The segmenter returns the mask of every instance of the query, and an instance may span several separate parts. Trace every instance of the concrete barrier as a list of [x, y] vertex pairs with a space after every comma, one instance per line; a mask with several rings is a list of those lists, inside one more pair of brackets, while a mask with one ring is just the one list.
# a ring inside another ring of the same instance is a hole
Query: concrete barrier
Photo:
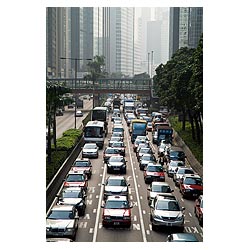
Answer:
[[198, 173], [202, 178], [203, 176], [203, 167], [198, 161], [192, 153], [188, 146], [184, 142], [176, 131], [174, 131], [174, 143], [178, 146], [182, 148], [185, 153], [187, 157], [187, 159], [191, 166], [194, 171]]

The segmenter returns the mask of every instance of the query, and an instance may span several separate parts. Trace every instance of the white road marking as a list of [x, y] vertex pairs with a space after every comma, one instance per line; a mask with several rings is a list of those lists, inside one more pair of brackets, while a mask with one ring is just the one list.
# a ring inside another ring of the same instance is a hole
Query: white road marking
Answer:
[[146, 230], [147, 235], [150, 235], [150, 230]]
[[88, 197], [88, 199], [92, 199], [92, 195], [91, 193]]
[[93, 213], [96, 213], [97, 209], [93, 209]]
[[133, 196], [131, 194], [130, 199], [133, 200]]
[[189, 212], [190, 217], [192, 217], [192, 214]]
[[96, 195], [97, 200], [99, 197], [99, 195]]
[[142, 214], [146, 214], [146, 211], [145, 210], [141, 211], [144, 213]]
[[137, 221], [137, 217], [138, 216], [134, 215], [134, 219], [132, 220]]
[[89, 234], [90, 232], [92, 234], [94, 231], [93, 227], [92, 229], [91, 227], [89, 230]]

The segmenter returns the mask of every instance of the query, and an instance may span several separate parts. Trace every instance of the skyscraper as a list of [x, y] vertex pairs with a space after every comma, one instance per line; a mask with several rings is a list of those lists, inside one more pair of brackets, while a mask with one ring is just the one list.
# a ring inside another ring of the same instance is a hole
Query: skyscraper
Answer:
[[170, 59], [177, 49], [184, 47], [193, 48], [197, 47], [200, 37], [203, 32], [203, 7], [175, 7], [170, 9], [170, 22], [169, 55]]

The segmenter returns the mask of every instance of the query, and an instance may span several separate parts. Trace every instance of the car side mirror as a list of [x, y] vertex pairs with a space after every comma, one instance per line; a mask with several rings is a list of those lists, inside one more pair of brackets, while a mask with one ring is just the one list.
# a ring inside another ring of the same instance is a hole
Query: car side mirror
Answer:
[[146, 189], [149, 191], [151, 191], [151, 188], [149, 187]]
[[173, 190], [171, 190], [171, 193], [175, 191]]
[[185, 209], [185, 207], [182, 207], [182, 211], [186, 210]]
[[101, 208], [104, 208], [104, 205], [101, 205]]
[[154, 205], [152, 204], [150, 204], [150, 208], [154, 208]]
[[128, 183], [128, 186], [130, 186], [130, 183]]
[[76, 214], [75, 219], [79, 219], [79, 216], [77, 215]]

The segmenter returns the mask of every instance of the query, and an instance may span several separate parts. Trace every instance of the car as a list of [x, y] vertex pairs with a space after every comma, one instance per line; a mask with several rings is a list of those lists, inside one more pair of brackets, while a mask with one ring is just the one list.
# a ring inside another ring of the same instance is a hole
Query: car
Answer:
[[165, 180], [165, 176], [164, 171], [162, 165], [153, 163], [149, 163], [144, 171], [144, 180], [146, 184], [148, 184], [154, 181], [160, 181], [164, 182]]
[[112, 127], [112, 132], [122, 132], [123, 136], [124, 134], [124, 130], [123, 125], [119, 124], [114, 124], [113, 129]]
[[114, 156], [121, 155], [121, 150], [117, 149], [119, 148], [106, 147], [104, 151], [103, 152], [103, 159], [104, 163], [107, 163], [110, 157], [116, 155]]
[[122, 116], [119, 114], [121, 113], [115, 112], [113, 112], [111, 119], [111, 121], [114, 121], [114, 118]]
[[106, 180], [102, 185], [104, 185], [104, 200], [106, 200], [108, 196], [113, 196], [117, 195], [122, 196], [126, 196], [128, 200], [128, 188], [130, 185], [131, 184], [127, 183], [126, 178], [122, 176], [108, 176]]
[[69, 173], [67, 175], [65, 181], [64, 179], [63, 187], [81, 187], [86, 193], [88, 186], [88, 180], [87, 175], [83, 172], [85, 171], [69, 171]]
[[122, 118], [120, 117], [114, 117], [113, 121], [115, 125], [116, 124], [122, 124]]
[[164, 226], [172, 228], [177, 228], [181, 230], [183, 233], [184, 227], [184, 212], [185, 208], [184, 207], [180, 207], [180, 205], [177, 199], [170, 198], [166, 196], [157, 195], [153, 200], [150, 206], [150, 219], [152, 226], [152, 230], [156, 230], [159, 226]]
[[125, 174], [126, 174], [126, 162], [127, 162], [124, 157], [125, 156], [118, 155], [120, 156], [111, 156], [108, 161], [107, 164], [107, 173], [115, 172], [119, 172]]
[[147, 125], [146, 130], [150, 132], [152, 131], [152, 122], [148, 122]]
[[46, 238], [46, 242], [73, 242], [73, 240], [68, 238]]
[[63, 188], [59, 195], [57, 195], [58, 199], [58, 205], [72, 205], [76, 207], [80, 216], [83, 216], [85, 213], [86, 205], [85, 201], [86, 195], [80, 187], [66, 187], [68, 188]]
[[139, 145], [139, 144], [144, 143], [145, 144], [146, 143], [146, 139], [138, 138], [136, 138], [133, 145], [133, 151], [136, 152], [137, 148]]
[[175, 160], [177, 160], [185, 162], [186, 157], [184, 151], [179, 147], [171, 147], [169, 151], [168, 157], [168, 161]]
[[194, 207], [194, 211], [195, 215], [198, 219], [200, 225], [203, 226], [203, 195], [201, 195], [195, 200]]
[[137, 157], [138, 157], [138, 153], [141, 147], [142, 148], [150, 148], [150, 144], [147, 142], [143, 143], [140, 143], [137, 147], [135, 152]]
[[120, 137], [123, 141], [123, 133], [121, 132], [113, 132], [111, 136], [112, 137]]
[[140, 147], [138, 152], [137, 153], [137, 158], [139, 162], [140, 160], [140, 158], [145, 154], [149, 154], [153, 155], [154, 153], [150, 147]]
[[109, 145], [110, 147], [115, 148], [119, 150], [121, 155], [125, 156], [125, 149], [126, 147], [123, 141], [112, 141], [114, 142], [110, 142]]
[[185, 163], [182, 161], [170, 161], [167, 165], [167, 173], [168, 177], [169, 177], [173, 178], [174, 174], [175, 174], [177, 169], [179, 168], [177, 167], [185, 167]]
[[174, 234], [169, 234], [167, 237], [166, 243], [167, 242], [198, 242], [198, 240], [195, 235], [194, 233], [172, 233]]
[[81, 159], [76, 159], [72, 166], [71, 170], [76, 171], [84, 171], [84, 172], [88, 177], [88, 179], [90, 179], [92, 175], [92, 165], [90, 160], [88, 159], [90, 158], [83, 158]]
[[184, 166], [182, 167], [177, 167], [175, 172], [173, 176], [173, 181], [174, 181], [176, 186], [179, 186], [180, 182], [180, 178], [181, 179], [183, 175], [188, 174], [194, 174], [194, 171], [190, 168], [188, 168]]
[[76, 106], [74, 105], [76, 104], [72, 103], [68, 105], [68, 109], [72, 109]]
[[181, 178], [180, 183], [180, 191], [182, 195], [183, 198], [196, 198], [200, 195], [203, 194], [203, 185], [201, 177], [197, 174], [186, 174]]
[[161, 157], [163, 156], [165, 151], [166, 145], [167, 144], [161, 143], [158, 147], [158, 156]]
[[166, 194], [170, 196], [168, 197], [175, 196], [171, 193], [175, 191], [172, 189], [171, 188], [169, 184], [165, 182], [158, 182], [154, 181], [148, 186], [147, 191], [147, 197], [149, 206], [151, 204], [153, 199], [159, 194]]
[[118, 142], [119, 141], [123, 142], [123, 137], [113, 137], [113, 136], [109, 139], [109, 143], [108, 146], [110, 147], [111, 146], [113, 142]]
[[103, 208], [102, 217], [102, 223], [103, 227], [112, 226], [117, 226], [121, 227], [122, 226], [127, 227], [131, 227], [131, 210], [133, 206], [130, 204], [126, 197], [127, 196], [108, 196], [108, 197], [104, 205], [100, 206]]
[[78, 117], [82, 117], [83, 116], [83, 112], [80, 110], [76, 111], [76, 112], [75, 116]]
[[150, 163], [156, 163], [157, 160], [156, 159], [154, 155], [150, 154], [143, 154], [145, 155], [141, 156], [139, 163], [139, 166], [140, 170], [144, 170], [148, 165]]
[[56, 112], [56, 116], [63, 116], [63, 110], [61, 109], [57, 109]]
[[72, 205], [54, 205], [46, 217], [46, 237], [63, 237], [70, 238], [75, 241], [76, 234], [78, 227], [79, 217], [77, 209]]
[[98, 149], [99, 149], [96, 143], [85, 143], [85, 144], [82, 149], [82, 158], [98, 158]]

